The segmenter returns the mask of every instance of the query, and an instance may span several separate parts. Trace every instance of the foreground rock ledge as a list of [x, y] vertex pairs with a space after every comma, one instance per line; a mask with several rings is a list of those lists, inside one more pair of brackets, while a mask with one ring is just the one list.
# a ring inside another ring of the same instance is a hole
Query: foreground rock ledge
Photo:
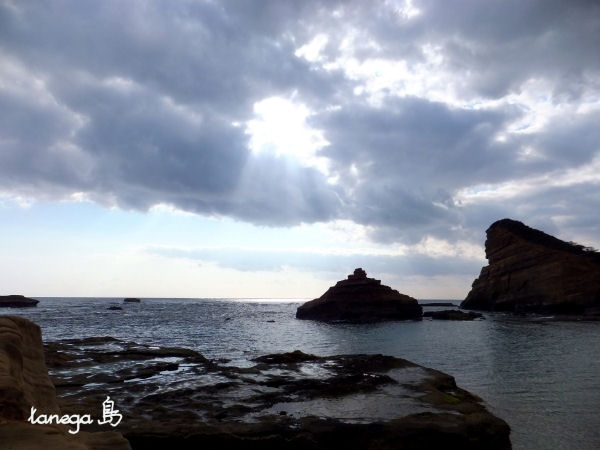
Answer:
[[109, 394], [124, 415], [120, 428], [134, 449], [185, 449], [208, 448], [255, 449], [427, 449], [431, 448], [494, 449], [510, 449], [509, 427], [505, 422], [489, 413], [477, 397], [458, 387], [451, 376], [401, 359], [382, 355], [342, 355], [321, 357], [297, 351], [260, 356], [237, 368], [226, 361], [210, 361], [195, 351], [183, 348], [156, 347], [127, 342], [108, 337], [58, 341], [46, 344], [46, 357], [64, 410], [75, 412], [90, 410]]
[[338, 281], [335, 286], [330, 287], [320, 298], [308, 302], [300, 306], [297, 310], [296, 317], [300, 319], [307, 319], [324, 321], [371, 322], [391, 320], [405, 320], [409, 319], [420, 320], [422, 316], [422, 309], [417, 300], [407, 295], [402, 294], [388, 286], [382, 285], [380, 280], [368, 278], [365, 271], [358, 267], [346, 280]]
[[541, 231], [529, 227], [520, 222], [509, 219], [504, 219], [494, 223], [488, 228], [485, 249], [489, 265], [482, 268], [480, 275], [473, 283], [472, 288], [466, 298], [461, 304], [461, 308], [501, 311], [592, 315], [599, 312], [600, 300], [600, 254], [590, 248], [560, 240]]

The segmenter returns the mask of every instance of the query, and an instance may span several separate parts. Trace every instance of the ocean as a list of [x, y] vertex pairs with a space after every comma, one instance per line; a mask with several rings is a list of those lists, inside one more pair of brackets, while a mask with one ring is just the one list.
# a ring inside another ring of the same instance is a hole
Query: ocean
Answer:
[[[142, 299], [141, 303], [122, 304], [123, 298], [36, 298], [41, 301], [36, 308], [3, 309], [2, 313], [24, 316], [41, 325], [44, 341], [95, 336], [110, 336], [142, 343], [193, 348], [211, 359], [230, 359], [230, 364], [247, 365], [250, 358], [270, 353], [298, 350], [319, 355], [362, 353], [379, 353], [400, 357], [453, 375], [458, 385], [481, 397], [490, 411], [507, 421], [511, 427], [511, 439], [514, 449], [599, 449], [600, 442], [600, 322], [553, 321], [538, 317], [523, 317], [502, 313], [485, 313], [485, 320], [465, 321], [413, 321], [370, 324], [331, 324], [295, 319], [295, 310], [305, 300], [239, 299]], [[106, 307], [119, 304], [121, 311], [109, 311]]]

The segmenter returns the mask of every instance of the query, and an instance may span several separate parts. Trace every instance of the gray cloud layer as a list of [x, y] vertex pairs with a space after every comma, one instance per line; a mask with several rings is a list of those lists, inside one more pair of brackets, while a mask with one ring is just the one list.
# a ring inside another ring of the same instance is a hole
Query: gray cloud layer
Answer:
[[[377, 240], [415, 242], [426, 234], [448, 239], [478, 239], [491, 221], [508, 216], [588, 238], [598, 232], [598, 179], [543, 185], [513, 196], [461, 203], [457, 193], [467, 188], [528, 180], [590, 165], [599, 154], [600, 52], [600, 5], [593, 1], [413, 1], [422, 13], [406, 20], [392, 2], [244, 1], [160, 1], [4, 1], [0, 6], [0, 192], [57, 199], [79, 191], [98, 203], [142, 210], [163, 202], [194, 213], [224, 215], [259, 224], [288, 225], [341, 218], [372, 226]], [[320, 130], [330, 144], [318, 152], [330, 162], [330, 177], [339, 178], [333, 185], [322, 172], [282, 155], [251, 152], [243, 124], [254, 117], [253, 104], [271, 96], [295, 99], [313, 110], [309, 125]], [[442, 58], [427, 76], [441, 76], [463, 102], [462, 106], [420, 93], [406, 95], [383, 89], [379, 104], [355, 89], [365, 83], [339, 66], [326, 65], [347, 56], [359, 63], [375, 59], [402, 61], [411, 69], [428, 64], [432, 47]], [[542, 126], [529, 133], [508, 133], [505, 139], [498, 139], [514, 122], [532, 115], [525, 105], [507, 99], [527, 92], [530, 83], [542, 83], [533, 95], [545, 97], [553, 113]], [[320, 33], [329, 36], [318, 60], [310, 61], [294, 53]], [[522, 157], [527, 148], [534, 148], [536, 157]], [[341, 45], [351, 37], [352, 46]]]
[[342, 254], [316, 254], [312, 252], [264, 250], [229, 248], [207, 248], [188, 250], [173, 248], [147, 248], [148, 252], [157, 255], [195, 260], [215, 263], [223, 267], [244, 271], [278, 271], [288, 267], [303, 270], [314, 270], [336, 274], [345, 273], [349, 267], [357, 267], [363, 265], [374, 273], [385, 274], [396, 274], [400, 273], [404, 276], [410, 276], [426, 274], [431, 276], [444, 275], [468, 275], [476, 273], [481, 266], [481, 260], [458, 257], [452, 259], [444, 258], [437, 258], [422, 254], [402, 255]]

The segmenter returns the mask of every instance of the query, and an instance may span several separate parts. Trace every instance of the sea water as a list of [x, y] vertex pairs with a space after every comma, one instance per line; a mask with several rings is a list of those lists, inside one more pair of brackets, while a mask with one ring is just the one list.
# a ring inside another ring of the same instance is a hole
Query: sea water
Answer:
[[[407, 321], [360, 325], [323, 323], [295, 319], [295, 310], [303, 301], [253, 299], [142, 299], [141, 303], [122, 304], [122, 299], [92, 298], [40, 298], [37, 308], [5, 309], [1, 313], [23, 315], [41, 326], [44, 340], [98, 336], [109, 336], [149, 344], [189, 347], [209, 358], [231, 360], [231, 364], [247, 365], [250, 358], [270, 353], [296, 350], [321, 355], [360, 353], [381, 353], [403, 358], [451, 374], [459, 386], [481, 397], [490, 411], [507, 421], [511, 427], [511, 439], [514, 449], [600, 449], [600, 322], [552, 321], [537, 317], [518, 317], [502, 313], [485, 313], [485, 320], [465, 321]], [[110, 312], [106, 307], [119, 304], [124, 309]]]

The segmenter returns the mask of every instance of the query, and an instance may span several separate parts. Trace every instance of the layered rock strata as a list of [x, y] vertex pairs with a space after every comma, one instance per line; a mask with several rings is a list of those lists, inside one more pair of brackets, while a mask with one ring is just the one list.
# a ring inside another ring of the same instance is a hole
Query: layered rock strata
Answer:
[[321, 297], [305, 303], [297, 309], [296, 318], [301, 319], [307, 319], [325, 321], [368, 322], [391, 320], [421, 319], [422, 309], [417, 300], [407, 295], [402, 294], [388, 286], [382, 285], [380, 280], [368, 278], [365, 271], [358, 267], [347, 279], [337, 282], [335, 286], [330, 287]]
[[511, 219], [504, 219], [494, 223], [488, 228], [485, 249], [489, 265], [483, 267], [479, 276], [473, 283], [472, 288], [466, 298], [461, 304], [462, 308], [486, 310], [522, 312], [591, 314], [600, 304], [600, 254], [591, 248], [563, 241]]

